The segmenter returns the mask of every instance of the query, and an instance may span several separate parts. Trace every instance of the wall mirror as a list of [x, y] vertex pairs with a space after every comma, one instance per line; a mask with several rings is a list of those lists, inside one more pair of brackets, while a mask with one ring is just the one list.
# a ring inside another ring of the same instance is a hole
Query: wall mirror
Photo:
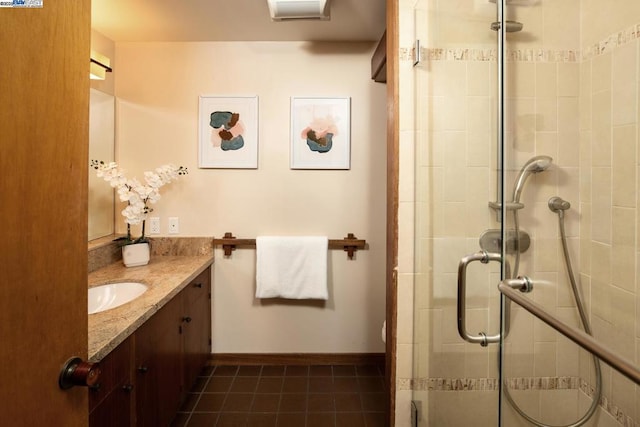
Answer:
[[[90, 109], [89, 122], [90, 126], [89, 137], [89, 159], [102, 160], [106, 162], [114, 160], [115, 132], [115, 100], [113, 96], [92, 88], [90, 92]], [[89, 169], [88, 202], [88, 241], [114, 233], [114, 211], [115, 207], [114, 192], [110, 185], [101, 178], [97, 177], [94, 169]]]

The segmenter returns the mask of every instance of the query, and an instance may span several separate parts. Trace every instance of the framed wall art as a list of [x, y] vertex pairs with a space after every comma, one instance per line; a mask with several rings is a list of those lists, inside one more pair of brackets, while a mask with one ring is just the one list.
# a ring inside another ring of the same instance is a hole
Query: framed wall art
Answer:
[[291, 97], [291, 136], [290, 165], [291, 169], [350, 169], [350, 98], [313, 98]]
[[256, 169], [258, 165], [258, 96], [230, 96], [230, 97], [202, 95], [199, 99], [199, 168], [227, 168]]

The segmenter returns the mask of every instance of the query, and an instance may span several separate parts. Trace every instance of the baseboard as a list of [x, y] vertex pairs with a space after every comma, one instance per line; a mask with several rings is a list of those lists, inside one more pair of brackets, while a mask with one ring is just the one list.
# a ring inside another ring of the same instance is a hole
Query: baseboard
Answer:
[[384, 366], [385, 362], [385, 353], [218, 353], [216, 354], [211, 354], [208, 361], [208, 366], [219, 365], [380, 365]]

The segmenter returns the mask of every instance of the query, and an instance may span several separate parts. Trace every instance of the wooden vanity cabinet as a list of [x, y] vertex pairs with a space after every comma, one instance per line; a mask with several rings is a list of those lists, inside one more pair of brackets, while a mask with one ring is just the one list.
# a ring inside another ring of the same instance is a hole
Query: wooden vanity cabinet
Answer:
[[[211, 269], [207, 268], [184, 288], [181, 292], [138, 328], [135, 333], [101, 361], [103, 383], [118, 384], [108, 386], [109, 393], [101, 387], [93, 398], [90, 394], [90, 426], [162, 426], [170, 424], [207, 361], [211, 351]], [[111, 367], [112, 361], [127, 361], [128, 368], [120, 367], [114, 370], [128, 372], [128, 376], [120, 373], [112, 374]], [[113, 402], [106, 403], [106, 394], [113, 395]], [[128, 395], [129, 400], [123, 402]]]
[[183, 345], [183, 394], [181, 398], [185, 399], [211, 354], [211, 271], [207, 269], [197, 277], [182, 291], [183, 297], [183, 321], [182, 325]]
[[130, 336], [100, 362], [101, 375], [99, 385], [89, 389], [89, 423], [91, 427], [124, 426], [133, 426], [133, 407], [134, 403], [132, 366], [133, 346], [133, 340]]
[[136, 426], [159, 426], [168, 425], [181, 404], [181, 337], [179, 329], [182, 310], [182, 293], [169, 302], [141, 326], [135, 333], [136, 406]]

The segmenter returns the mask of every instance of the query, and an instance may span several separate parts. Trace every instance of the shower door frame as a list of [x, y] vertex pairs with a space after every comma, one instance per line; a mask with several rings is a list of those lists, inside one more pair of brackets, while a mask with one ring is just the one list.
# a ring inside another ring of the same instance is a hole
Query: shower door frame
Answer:
[[[497, 176], [496, 200], [500, 203], [501, 246], [500, 250], [501, 260], [500, 281], [507, 279], [507, 272], [509, 268], [506, 258], [508, 238], [507, 215], [508, 211], [506, 196], [507, 181], [505, 172], [507, 168], [505, 150], [506, 132], [505, 111], [506, 105], [505, 74], [505, 58], [506, 42], [505, 19], [506, 0], [496, 0], [496, 14], [499, 25], [497, 32], [497, 128], [496, 136], [497, 152], [497, 166], [496, 170]], [[506, 310], [507, 298], [500, 292], [500, 336], [498, 352], [498, 405], [497, 409], [498, 427], [503, 427], [503, 378], [504, 372], [505, 342], [507, 327], [511, 310]]]

